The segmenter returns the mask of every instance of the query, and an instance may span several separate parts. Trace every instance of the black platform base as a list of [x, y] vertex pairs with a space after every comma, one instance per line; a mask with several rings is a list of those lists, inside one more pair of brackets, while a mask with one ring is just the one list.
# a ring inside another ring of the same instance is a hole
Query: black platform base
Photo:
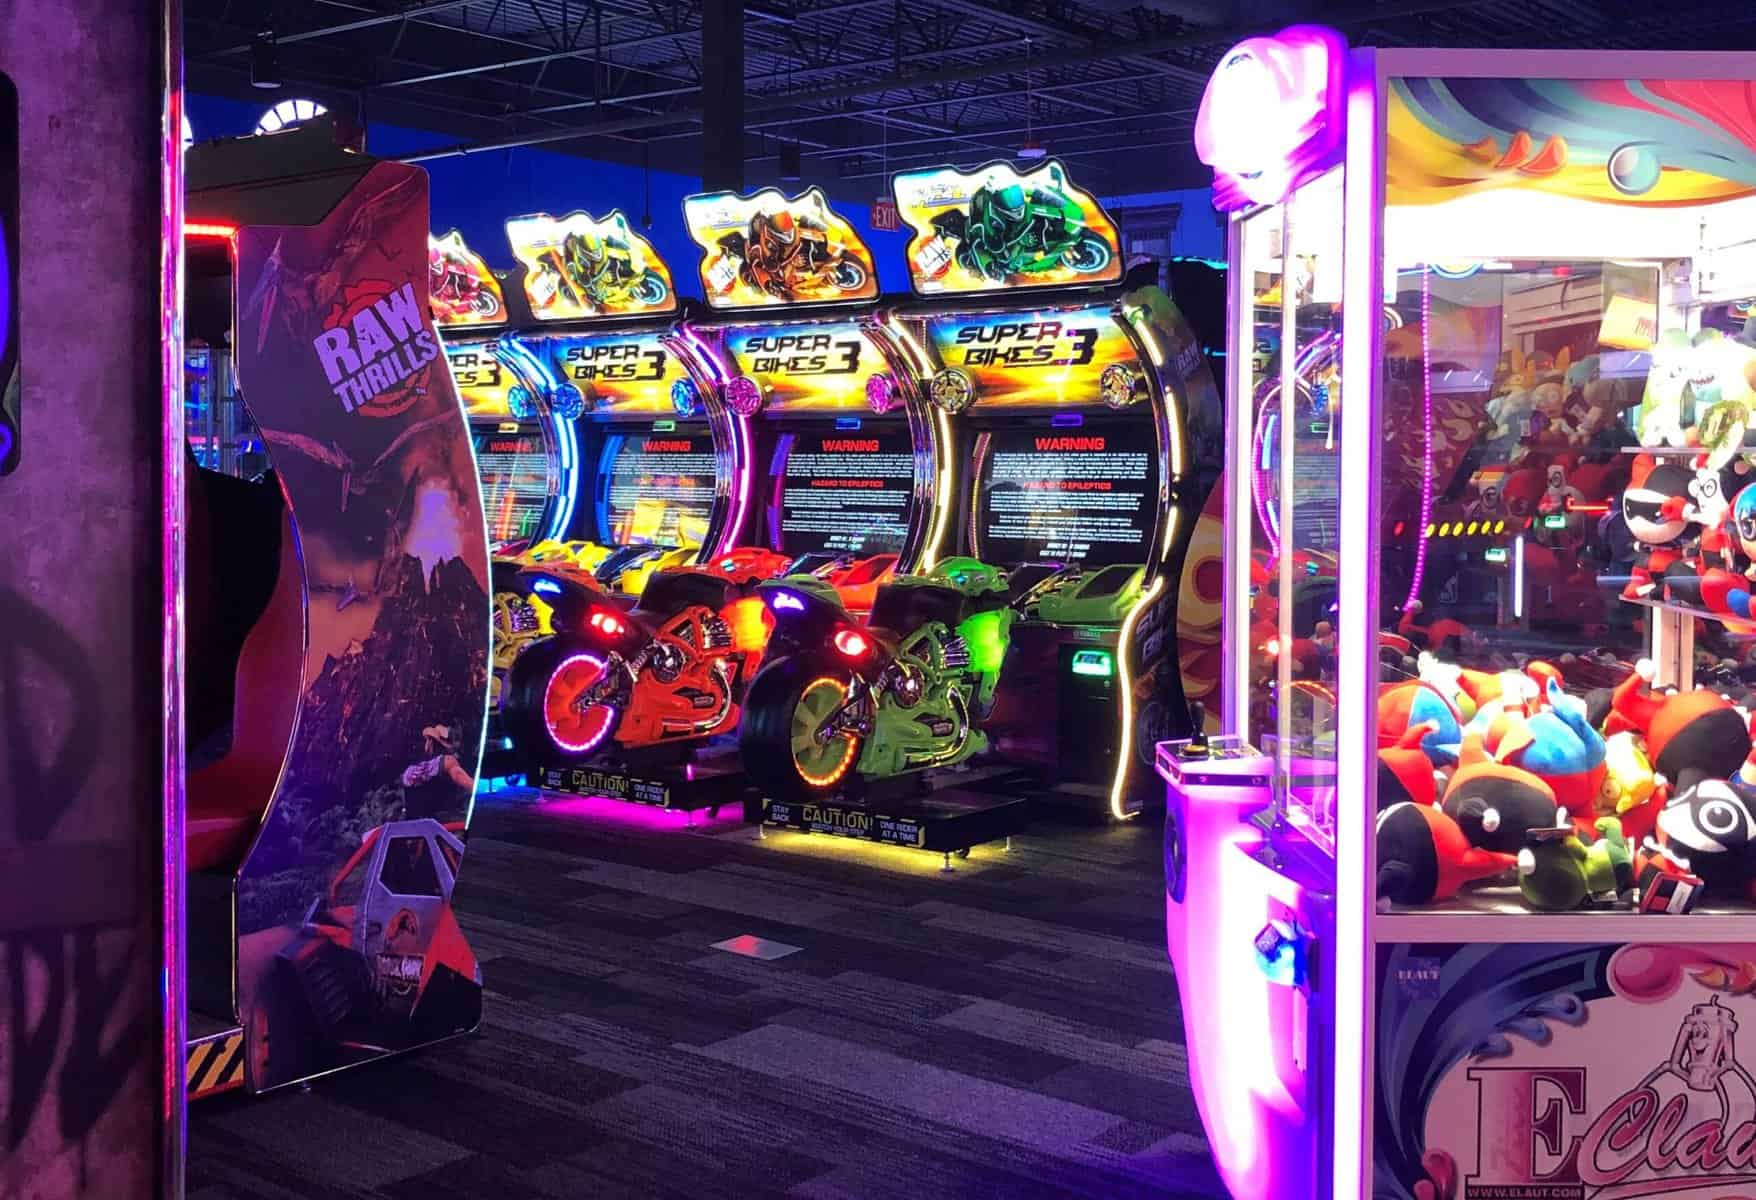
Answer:
[[746, 801], [746, 820], [768, 826], [950, 854], [966, 854], [973, 846], [1008, 839], [1026, 827], [1030, 802], [1022, 796], [973, 790], [954, 777], [937, 787], [918, 776], [905, 776], [867, 787], [861, 792], [818, 801], [779, 801], [757, 796]]
[[689, 812], [718, 809], [746, 802], [749, 792], [748, 782], [734, 754], [686, 762], [624, 762], [538, 767], [528, 781], [546, 790], [608, 798], [671, 810]]

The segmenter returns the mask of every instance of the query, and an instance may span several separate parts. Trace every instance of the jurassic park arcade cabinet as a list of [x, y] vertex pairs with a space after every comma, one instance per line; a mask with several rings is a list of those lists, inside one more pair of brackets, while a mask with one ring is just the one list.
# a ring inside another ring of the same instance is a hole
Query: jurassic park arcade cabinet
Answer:
[[545, 388], [525, 388], [517, 372], [502, 362], [500, 339], [507, 331], [528, 327], [532, 320], [516, 277], [492, 270], [455, 230], [429, 239], [429, 297], [434, 320], [441, 330], [446, 359], [469, 422], [488, 524], [490, 550], [497, 555], [510, 546], [535, 544], [565, 536], [580, 485], [577, 449], [571, 429], [559, 429]]
[[[451, 909], [482, 746], [488, 651], [488, 553], [468, 430], [426, 305], [427, 174], [339, 148], [327, 123], [284, 133], [198, 145], [188, 152], [187, 281], [191, 293], [227, 289], [238, 388], [266, 447], [269, 473], [253, 479], [190, 469], [185, 514], [188, 711], [187, 834], [188, 898], [188, 1084], [191, 1097], [239, 1087], [264, 1091], [475, 1028], [481, 1013], [481, 973]], [[219, 345], [225, 329], [195, 332]]]
[[[1049, 802], [1126, 818], [1157, 799], [1149, 754], [1157, 740], [1188, 733], [1190, 716], [1179, 656], [1178, 610], [1185, 554], [1213, 474], [1204, 479], [1193, 457], [1196, 436], [1218, 442], [1219, 399], [1200, 348], [1172, 301], [1155, 286], [1135, 286], [1126, 279], [1116, 225], [1093, 198], [1074, 185], [1061, 163], [1051, 160], [1025, 172], [1000, 162], [967, 172], [945, 167], [899, 174], [892, 183], [898, 210], [912, 231], [907, 260], [916, 300], [896, 314], [903, 340], [920, 359], [945, 474], [923, 562], [965, 555], [1007, 570], [1014, 621], [992, 713], [984, 724], [996, 759], [1028, 771], [1035, 794]], [[1191, 643], [1215, 632], [1190, 629]]]
[[555, 540], [506, 551], [512, 571], [500, 603], [497, 661], [506, 664], [502, 721], [531, 782], [549, 789], [615, 798], [690, 813], [717, 809], [741, 795], [742, 774], [727, 735], [736, 729], [741, 698], [767, 636], [760, 601], [744, 593], [785, 564], [780, 555], [738, 547], [738, 486], [747, 431], [725, 404], [723, 372], [675, 325], [681, 311], [669, 268], [619, 211], [600, 219], [576, 212], [561, 218], [539, 215], [509, 220], [506, 226], [535, 323], [499, 339], [500, 356], [574, 440], [572, 454], [585, 470], [578, 508]]
[[1159, 748], [1173, 819], [1167, 823], [1167, 921], [1195, 1090], [1217, 1164], [1237, 1197], [1728, 1197], [1748, 1191], [1756, 1158], [1756, 1087], [1748, 1041], [1756, 994], [1756, 794], [1750, 760], [1750, 566], [1756, 529], [1748, 428], [1756, 390], [1756, 264], [1748, 233], [1756, 216], [1756, 58], [1746, 55], [1350, 49], [1333, 31], [1299, 26], [1229, 51], [1203, 97], [1195, 137], [1232, 224], [1224, 737]]

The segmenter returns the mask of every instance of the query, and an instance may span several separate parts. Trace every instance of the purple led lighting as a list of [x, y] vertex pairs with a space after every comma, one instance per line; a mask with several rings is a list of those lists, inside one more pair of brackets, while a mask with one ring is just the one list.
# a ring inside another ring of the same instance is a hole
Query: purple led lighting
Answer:
[[1197, 155], [1215, 171], [1214, 204], [1224, 212], [1258, 204], [1278, 204], [1299, 184], [1338, 162], [1345, 128], [1343, 76], [1346, 54], [1346, 41], [1332, 29], [1298, 24], [1273, 36], [1245, 39], [1226, 53], [1209, 81], [1199, 106], [1194, 133]]
[[[731, 488], [736, 506], [733, 519], [726, 525], [721, 544], [714, 549], [713, 554], [722, 554], [736, 545], [747, 513], [753, 487], [754, 469], [750, 447], [750, 435], [747, 420], [733, 409], [729, 423], [732, 435], [733, 478]], [[713, 347], [691, 326], [685, 324], [679, 327], [680, 338], [695, 351], [695, 359], [704, 365], [723, 394], [729, 390], [729, 371]]]
[[691, 814], [675, 809], [667, 809], [609, 797], [544, 792], [540, 811], [546, 816], [555, 816], [594, 823], [606, 823], [642, 830], [670, 833], [704, 825], [736, 825], [743, 821], [742, 805], [726, 805], [715, 819], [704, 812]]
[[727, 407], [735, 414], [746, 417], [753, 415], [760, 410], [763, 398], [760, 386], [754, 380], [742, 375], [734, 377], [727, 382], [724, 388]]
[[[558, 747], [572, 753], [587, 753], [602, 743], [615, 723], [614, 717], [604, 722], [595, 735], [578, 742], [569, 741], [557, 732], [547, 713], [548, 705], [548, 692], [566, 669], [576, 663], [586, 662], [597, 668], [602, 668], [604, 660], [597, 655], [587, 652], [578, 652], [563, 660], [554, 670], [545, 689], [544, 718], [550, 736]], [[606, 705], [610, 710], [614, 712], [613, 706]]]
[[868, 376], [865, 385], [865, 392], [868, 405], [874, 413], [883, 414], [890, 412], [895, 405], [896, 395], [896, 387], [894, 379], [886, 372], [878, 372]]
[[805, 606], [803, 601], [797, 596], [789, 592], [778, 591], [771, 594], [770, 603], [771, 609], [780, 610], [803, 611]]
[[1431, 270], [1423, 265], [1422, 274], [1422, 333], [1424, 458], [1416, 558], [1408, 594], [1402, 607], [1405, 613], [1411, 610], [1419, 598], [1428, 546], [1428, 528], [1431, 522], [1433, 494], [1433, 423], [1431, 337]]

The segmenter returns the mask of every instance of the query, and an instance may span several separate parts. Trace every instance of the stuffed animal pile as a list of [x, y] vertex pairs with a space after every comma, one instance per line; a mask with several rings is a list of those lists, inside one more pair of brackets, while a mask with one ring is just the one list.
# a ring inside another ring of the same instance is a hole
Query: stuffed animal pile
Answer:
[[1719, 902], [1756, 900], [1756, 772], [1749, 710], [1708, 688], [1682, 692], [1653, 690], [1651, 663], [1639, 663], [1617, 685], [1583, 697], [1568, 694], [1558, 668], [1539, 661], [1495, 674], [1449, 666], [1423, 655], [1418, 679], [1380, 687], [1376, 888], [1382, 904], [1416, 906], [1447, 900], [1466, 887], [1487, 883], [1514, 884], [1527, 907], [1543, 912], [1615, 906], [1664, 913], [1688, 912], [1705, 896]]

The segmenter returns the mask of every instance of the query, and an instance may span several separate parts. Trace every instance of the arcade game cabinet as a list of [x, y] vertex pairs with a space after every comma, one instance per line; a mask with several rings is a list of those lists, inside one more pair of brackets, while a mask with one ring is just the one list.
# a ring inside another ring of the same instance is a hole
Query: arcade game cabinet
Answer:
[[237, 1087], [264, 1091], [475, 1028], [481, 1013], [481, 972], [451, 910], [481, 749], [488, 670], [488, 556], [468, 430], [426, 304], [427, 175], [341, 148], [326, 122], [280, 133], [198, 145], [187, 154], [190, 336], [236, 347], [236, 385], [266, 448], [269, 473], [258, 481], [192, 468], [186, 489], [188, 986], [188, 1078], [191, 1097]]
[[734, 482], [741, 541], [786, 555], [794, 572], [814, 573], [836, 588], [850, 612], [868, 613], [880, 584], [918, 563], [934, 512], [931, 501], [936, 465], [930, 410], [894, 327], [877, 307], [877, 278], [870, 250], [816, 188], [790, 199], [770, 188], [749, 196], [721, 193], [686, 198], [683, 211], [691, 235], [701, 248], [700, 278], [712, 316], [687, 325], [692, 343], [715, 355], [727, 375], [726, 400], [744, 430]]
[[1218, 437], [1219, 399], [1200, 347], [1170, 299], [1155, 286], [1132, 286], [1124, 278], [1116, 226], [1052, 159], [1025, 173], [998, 162], [966, 173], [947, 166], [899, 174], [893, 184], [898, 210], [912, 229], [908, 269], [917, 299], [898, 318], [927, 357], [930, 402], [943, 414], [950, 485], [937, 498], [949, 518], [936, 526], [926, 561], [962, 554], [1007, 570], [1015, 621], [992, 713], [984, 724], [996, 757], [1029, 770], [1040, 798], [1124, 819], [1155, 800], [1148, 755], [1157, 739], [1187, 731], [1188, 711], [1176, 648], [1179, 586], [1185, 551], [1214, 474], [1204, 477], [1191, 449], [1196, 430]]
[[517, 280], [494, 270], [453, 231], [429, 239], [429, 295], [434, 321], [440, 327], [447, 362], [468, 418], [482, 488], [491, 553], [560, 538], [568, 527], [579, 486], [577, 449], [571, 428], [562, 426], [548, 405], [547, 389], [523, 387], [519, 375], [502, 361], [501, 334], [531, 323]]
[[[593, 468], [571, 523], [554, 541], [523, 549], [513, 587], [534, 618], [538, 635], [517, 648], [507, 673], [501, 719], [530, 780], [546, 788], [621, 799], [687, 812], [717, 809], [740, 794], [743, 777], [727, 738], [768, 633], [764, 610], [750, 586], [785, 566], [780, 555], [735, 545], [741, 514], [735, 499], [747, 428], [725, 404], [723, 372], [673, 323], [680, 310], [668, 267], [617, 211], [600, 220], [581, 213], [515, 218], [506, 224], [536, 323], [532, 329], [501, 337], [502, 356], [577, 439], [576, 460]], [[513, 612], [513, 624], [527, 630], [532, 620]]]
[[1753, 406], [1756, 402], [1756, 270], [1747, 232], [1756, 213], [1756, 60], [1749, 55], [1350, 49], [1335, 32], [1306, 26], [1243, 42], [1223, 57], [1198, 114], [1196, 141], [1232, 223], [1224, 735], [1158, 748], [1168, 788], [1166, 915], [1194, 1087], [1215, 1160], [1236, 1197], [1732, 1196], [1748, 1188], [1756, 1087], [1735, 1039], [1756, 972], [1751, 603]]

